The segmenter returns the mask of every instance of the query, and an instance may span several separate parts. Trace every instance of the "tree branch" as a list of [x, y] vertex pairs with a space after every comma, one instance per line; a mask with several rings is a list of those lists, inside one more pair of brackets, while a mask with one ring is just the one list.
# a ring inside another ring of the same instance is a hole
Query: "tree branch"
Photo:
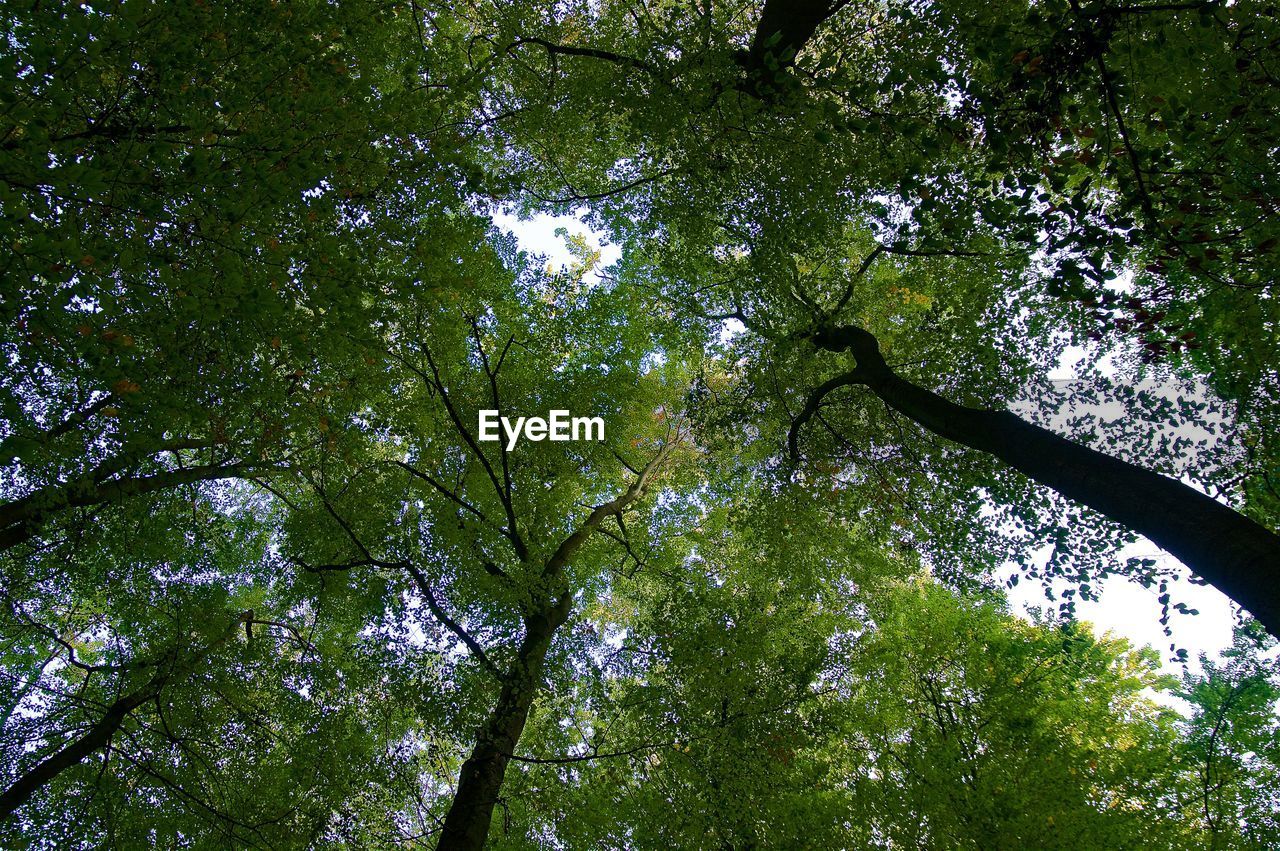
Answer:
[[438, 621], [458, 637], [489, 673], [502, 682], [506, 677], [490, 659], [480, 643], [473, 637], [444, 610], [436, 598], [426, 577], [415, 565], [407, 561], [402, 564], [410, 574], [429, 608]]
[[509, 49], [514, 49], [525, 44], [533, 44], [543, 47], [551, 56], [569, 56], [599, 59], [617, 65], [643, 71], [661, 81], [665, 82], [662, 70], [648, 62], [637, 58], [601, 49], [582, 47], [577, 47], [555, 43], [539, 37], [524, 37], [513, 42]]

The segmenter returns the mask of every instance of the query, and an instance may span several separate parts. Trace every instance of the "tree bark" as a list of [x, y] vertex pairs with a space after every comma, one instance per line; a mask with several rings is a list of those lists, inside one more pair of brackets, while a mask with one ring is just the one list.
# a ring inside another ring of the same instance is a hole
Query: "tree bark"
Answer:
[[[863, 384], [889, 406], [935, 434], [994, 456], [1025, 475], [1147, 537], [1255, 616], [1271, 634], [1280, 637], [1280, 536], [1234, 510], [1176, 480], [1080, 445], [1024, 420], [1007, 411], [971, 408], [955, 404], [898, 376], [884, 361], [875, 337], [861, 328], [845, 326], [820, 330], [811, 338], [817, 346], [832, 351], [850, 351], [856, 359], [856, 369], [825, 384], [826, 391], [845, 384]], [[793, 429], [794, 433], [815, 411], [821, 395], [814, 394]]]
[[42, 761], [17, 779], [0, 797], [0, 820], [7, 818], [39, 789], [52, 780], [63, 771], [79, 763], [108, 744], [125, 719], [132, 710], [154, 698], [162, 684], [154, 680], [143, 687], [120, 698], [111, 704], [102, 717], [83, 735], [68, 745]]
[[264, 473], [276, 468], [267, 465], [243, 464], [197, 466], [165, 471], [146, 476], [138, 476], [98, 481], [92, 476], [83, 477], [68, 484], [51, 486], [28, 496], [0, 505], [0, 552], [30, 540], [51, 516], [68, 508], [93, 506], [122, 500], [196, 482], [245, 477]]
[[20, 776], [0, 796], [0, 820], [7, 818], [41, 788], [67, 769], [79, 763], [107, 746], [128, 715], [135, 709], [156, 698], [167, 684], [190, 674], [207, 655], [230, 638], [241, 623], [252, 622], [252, 612], [245, 612], [238, 616], [226, 630], [207, 644], [189, 650], [160, 663], [156, 671], [145, 684], [115, 700], [98, 720], [91, 725], [88, 731]]
[[535, 696], [540, 685], [545, 659], [556, 631], [567, 618], [571, 597], [566, 594], [551, 610], [525, 620], [526, 633], [517, 653], [517, 657], [507, 674], [497, 702], [486, 723], [479, 732], [475, 746], [462, 767], [455, 795], [445, 819], [437, 849], [441, 851], [477, 851], [484, 846], [507, 767], [523, 732]]
[[[478, 732], [476, 744], [461, 769], [457, 788], [444, 822], [437, 847], [438, 851], [478, 851], [484, 847], [507, 767], [520, 740], [534, 699], [540, 686], [545, 660], [555, 634], [567, 619], [572, 605], [572, 591], [565, 589], [555, 598], [546, 597], [546, 606], [524, 618], [525, 635], [518, 648], [515, 660], [504, 677], [498, 700], [486, 723]], [[618, 514], [643, 495], [653, 472], [664, 460], [672, 445], [667, 443], [638, 474], [630, 486], [614, 499], [594, 508], [583, 524], [561, 542], [541, 569], [542, 579], [552, 587], [560, 586], [567, 563], [607, 517]]]
[[817, 28], [846, 3], [839, 0], [767, 0], [764, 6], [747, 55], [750, 66], [761, 71], [766, 68], [765, 58], [769, 55], [774, 56], [780, 67], [787, 67], [794, 63], [795, 56], [815, 34]]

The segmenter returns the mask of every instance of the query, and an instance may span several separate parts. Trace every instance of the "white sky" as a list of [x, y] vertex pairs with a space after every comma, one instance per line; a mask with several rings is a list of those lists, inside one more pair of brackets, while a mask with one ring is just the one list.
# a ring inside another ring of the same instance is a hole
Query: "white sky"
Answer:
[[[1172, 637], [1166, 636], [1159, 622], [1161, 610], [1158, 587], [1146, 588], [1122, 577], [1111, 577], [1102, 583], [1098, 601], [1076, 600], [1076, 617], [1092, 622], [1100, 632], [1109, 631], [1127, 638], [1137, 646], [1149, 644], [1161, 652], [1165, 671], [1178, 676], [1183, 670], [1181, 663], [1171, 661], [1170, 643], [1188, 651], [1190, 669], [1200, 670], [1198, 656], [1203, 653], [1216, 660], [1221, 651], [1231, 646], [1235, 611], [1230, 599], [1213, 587], [1188, 583], [1189, 570], [1180, 562], [1143, 537], [1119, 551], [1119, 561], [1132, 557], [1155, 559], [1159, 567], [1175, 570], [1178, 577], [1168, 583], [1172, 602], [1182, 602], [1200, 613], [1191, 617], [1170, 612]], [[1176, 421], [1149, 422], [1156, 435], [1181, 435], [1220, 449], [1219, 457], [1230, 457], [1225, 430], [1208, 431]], [[1078, 371], [1084, 352], [1072, 346], [1062, 356], [1056, 369], [1050, 371], [1046, 377], [1062, 385], [1085, 376]], [[1113, 400], [1102, 399], [1096, 404], [1064, 409], [1062, 417], [1090, 413], [1102, 420], [1126, 417], [1126, 407]], [[1039, 583], [1025, 582], [1007, 592], [1012, 605], [1024, 609], [1028, 606], [1057, 606], [1046, 601]], [[1099, 374], [1110, 376], [1115, 372], [1104, 359], [1096, 369]], [[1106, 441], [1096, 441], [1093, 446], [1106, 452]], [[1187, 388], [1169, 389], [1170, 399]], [[1016, 569], [1008, 564], [1002, 578], [1009, 576]], [[1042, 563], [1050, 555], [1047, 547], [1039, 556]], [[1043, 423], [1061, 434], [1068, 430]], [[1201, 490], [1195, 483], [1183, 478], [1184, 483]], [[1143, 385], [1159, 392], [1158, 384]]]
[[[1173, 602], [1182, 602], [1200, 612], [1195, 617], [1171, 613], [1172, 639], [1165, 636], [1159, 622], [1160, 610], [1155, 586], [1149, 589], [1118, 576], [1101, 582], [1099, 602], [1077, 600], [1077, 618], [1092, 622], [1099, 632], [1111, 632], [1129, 639], [1135, 646], [1151, 645], [1160, 651], [1166, 673], [1181, 675], [1183, 666], [1171, 661], [1170, 642], [1188, 651], [1191, 670], [1198, 670], [1198, 656], [1203, 652], [1213, 659], [1232, 644], [1233, 606], [1227, 597], [1212, 587], [1195, 585], [1186, 581], [1187, 570], [1144, 537], [1121, 551], [1121, 557], [1145, 557], [1157, 559], [1161, 564], [1180, 568], [1180, 579], [1169, 582]], [[620, 259], [619, 247], [602, 241], [603, 234], [593, 231], [575, 217], [540, 215], [524, 222], [513, 216], [501, 214], [494, 216], [496, 225], [515, 234], [522, 249], [545, 256], [554, 267], [574, 262], [555, 230], [563, 226], [572, 234], [584, 234], [602, 249], [601, 267], [606, 267]], [[1024, 614], [1028, 605], [1056, 609], [1057, 604], [1046, 600], [1038, 582], [1026, 581], [1007, 592], [1014, 610]], [[1082, 352], [1069, 350], [1047, 378], [1058, 381], [1079, 378], [1074, 368]], [[1006, 577], [1015, 570], [1010, 564], [1000, 578]], [[1108, 411], [1108, 405], [1094, 408], [1095, 413]], [[1167, 428], [1176, 430], [1180, 425], [1172, 422]], [[1042, 560], [1048, 556], [1048, 547], [1040, 555]]]

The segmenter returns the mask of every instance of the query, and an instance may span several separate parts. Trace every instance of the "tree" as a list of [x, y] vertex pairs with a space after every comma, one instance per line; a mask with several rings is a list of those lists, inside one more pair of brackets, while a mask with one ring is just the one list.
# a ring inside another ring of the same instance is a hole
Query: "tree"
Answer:
[[[1081, 319], [1101, 318], [1138, 337], [1144, 360], [1197, 369], [1198, 332], [1169, 317], [1196, 314], [1192, 304], [1221, 288], [1256, 291], [1253, 266], [1235, 266], [1240, 279], [1223, 278], [1221, 250], [1205, 247], [1222, 238], [1257, 245], [1241, 252], [1267, 268], [1270, 236], [1250, 187], [1269, 180], [1270, 168], [1226, 136], [1219, 101], [1194, 104], [1202, 129], [1168, 131], [1160, 118], [1149, 140], [1130, 133], [1133, 106], [1120, 95], [1166, 100], [1130, 58], [1128, 77], [1110, 68], [1121, 37], [1172, 38], [1222, 71], [1235, 118], [1267, 125], [1250, 93], [1259, 81], [1253, 64], [1269, 25], [1255, 22], [1253, 10], [1209, 4], [1146, 8], [1058, 4], [1049, 9], [948, 5], [926, 11], [840, 3], [803, 4], [792, 17], [765, 3], [745, 53], [726, 49], [742, 28], [706, 9], [698, 22], [671, 10], [631, 27], [621, 6], [605, 7], [593, 20], [604, 40], [587, 47], [568, 45], [588, 11], [549, 25], [524, 17], [506, 24], [524, 34], [506, 49], [537, 43], [546, 55], [543, 67], [515, 66], [511, 79], [526, 88], [525, 110], [540, 116], [519, 121], [543, 180], [581, 186], [580, 174], [624, 165], [636, 177], [596, 193], [575, 189], [557, 200], [594, 204], [598, 221], [658, 257], [653, 288], [665, 291], [683, 313], [738, 320], [769, 336], [808, 339], [837, 351], [850, 350], [850, 339], [830, 333], [868, 306], [834, 294], [825, 297], [806, 288], [796, 260], [819, 265], [845, 240], [850, 223], [875, 237], [851, 278], [890, 258], [1001, 256], [1003, 299], [1032, 300], [1040, 313], [1017, 320], [1042, 334], [1057, 320], [1101, 340]], [[1067, 477], [1000, 455], [1023, 473], [1172, 550], [1200, 575], [1278, 631], [1274, 592], [1280, 541], [1266, 525], [1206, 503], [1193, 491], [1095, 453], [1070, 451], [1076, 472]], [[1232, 150], [1234, 178], [1200, 181], [1213, 198], [1202, 210], [1182, 194], [1209, 157]], [[703, 124], [681, 133], [662, 106], [673, 93], [687, 91]], [[1145, 263], [1150, 296], [1121, 299], [1106, 283]], [[542, 95], [547, 77], [568, 88], [597, 87], [567, 110]], [[1161, 219], [1167, 204], [1197, 209], [1194, 234]], [[961, 437], [920, 406], [905, 409], [897, 408], [944, 438]], [[1231, 393], [1247, 410], [1269, 380], [1255, 373]], [[631, 119], [603, 134], [594, 132], [609, 98]], [[551, 121], [576, 144], [549, 152], [539, 141]], [[871, 32], [853, 62], [839, 34], [861, 27]], [[1070, 450], [1047, 434], [1032, 455]], [[1076, 132], [1084, 150], [1072, 159], [1059, 140]], [[1265, 460], [1234, 486], [1265, 480]], [[1018, 427], [1014, 445], [1028, 445], [1037, 429]], [[1121, 511], [1101, 496], [1130, 492]], [[545, 205], [556, 205], [554, 189], [535, 189]], [[1220, 233], [1200, 228], [1212, 208]], [[1195, 15], [1200, 23], [1188, 37], [1183, 19]], [[1139, 220], [1158, 238], [1145, 242]], [[661, 56], [673, 41], [686, 50]], [[959, 441], [979, 449], [974, 434]]]
[[1257, 658], [1259, 636], [1238, 629], [1233, 647], [1224, 653], [1224, 664], [1202, 659], [1203, 674], [1185, 676], [1183, 695], [1193, 708], [1183, 752], [1191, 778], [1181, 806], [1201, 820], [1210, 847], [1266, 848], [1273, 844], [1278, 779], [1274, 706], [1278, 696], [1274, 667]]
[[1149, 690], [1161, 689], [1154, 653], [1131, 650], [1123, 641], [1091, 635], [1087, 627], [1013, 622], [990, 601], [957, 599], [928, 583], [891, 589], [881, 625], [854, 662], [861, 691], [853, 701], [843, 752], [851, 757], [848, 773], [857, 779], [853, 794], [888, 847], [909, 844], [960, 847], [1198, 847], [1200, 839], [1165, 797], [1180, 779], [1168, 767], [1168, 750], [1177, 738], [1172, 713], [1148, 701]]
[[[408, 687], [420, 673], [351, 631], [351, 621], [300, 609], [277, 560], [267, 550], [268, 537], [251, 510], [231, 512], [203, 496], [199, 501], [164, 500], [131, 517], [125, 530], [108, 529], [92, 548], [42, 554], [25, 561], [26, 576], [5, 576], [4, 739], [3, 843], [73, 847], [91, 837], [113, 845], [172, 844], [194, 840], [264, 847], [325, 832], [338, 805], [397, 767], [385, 754], [386, 738], [402, 734], [412, 720], [385, 697]], [[180, 523], [187, 537], [171, 534]]]
[[[1168, 758], [1180, 740], [1174, 714], [1147, 697], [1172, 685], [1156, 673], [1156, 656], [1076, 625], [1029, 624], [1010, 617], [995, 599], [960, 597], [912, 571], [909, 561], [887, 560], [829, 507], [795, 488], [782, 495], [758, 493], [701, 526], [698, 551], [711, 553], [680, 572], [656, 571], [615, 589], [599, 633], [621, 636], [590, 673], [591, 687], [577, 683], [535, 733], [540, 745], [508, 784], [503, 844], [521, 848], [520, 836], [553, 835], [567, 847], [664, 847], [702, 844], [787, 846], [1068, 847], [1199, 847], [1203, 834], [1176, 804], [1186, 778]], [[838, 589], [854, 582], [863, 590], [854, 606]], [[780, 557], [795, 568], [781, 577], [775, 569]], [[779, 516], [787, 517], [786, 534], [778, 535]], [[616, 611], [636, 612], [619, 622]]]
[[[1153, 656], [1058, 615], [1026, 623], [1005, 611], [989, 569], [1052, 539], [1051, 577], [1068, 576], [1083, 597], [1113, 564], [1119, 526], [1069, 506], [1041, 484], [1156, 539], [1275, 628], [1270, 425], [1274, 418], [1269, 197], [1272, 24], [1251, 4], [782, 4], [200, 3], [182, 9], [128, 1], [7, 8], [0, 191], [6, 257], [0, 388], [0, 750], [0, 843], [7, 846], [512, 847], [1072, 845], [1195, 847], [1265, 841], [1273, 788], [1274, 690], [1255, 646], [1183, 683], [1191, 714], [1183, 722], [1145, 697], [1172, 688]], [[1011, 403], [1072, 339], [1120, 349], [1127, 368], [1207, 373], [1250, 441], [1242, 476], [1192, 471], [1219, 501], [1170, 480], [1176, 447], [1134, 445], [1114, 459], [986, 406]], [[608, 270], [590, 237], [563, 232], [571, 262], [557, 269], [493, 225], [496, 210], [577, 211], [625, 251]], [[480, 411], [521, 418], [561, 410], [603, 418], [602, 440], [483, 439]]]
[[[194, 7], [177, 15], [141, 2], [103, 5], [48, 4], [15, 17], [4, 157], [6, 276], [14, 285], [3, 297], [7, 367], [3, 381], [5, 504], [0, 511], [0, 548], [33, 541], [47, 521], [64, 510], [98, 510], [137, 495], [198, 481], [272, 474], [300, 447], [292, 437], [325, 414], [314, 393], [350, 381], [362, 365], [350, 344], [351, 329], [374, 321], [371, 298], [386, 283], [366, 280], [371, 235], [350, 222], [386, 211], [376, 196], [422, 170], [406, 147], [378, 147], [379, 140], [403, 130], [400, 118], [428, 129], [441, 118], [387, 68], [388, 57], [410, 49], [392, 10], [336, 9], [322, 3], [293, 9], [267, 3], [235, 10]], [[474, 235], [437, 217], [440, 250]], [[446, 190], [431, 198], [445, 206], [454, 200]], [[378, 240], [398, 233], [387, 225]], [[399, 198], [399, 213], [414, 206]]]

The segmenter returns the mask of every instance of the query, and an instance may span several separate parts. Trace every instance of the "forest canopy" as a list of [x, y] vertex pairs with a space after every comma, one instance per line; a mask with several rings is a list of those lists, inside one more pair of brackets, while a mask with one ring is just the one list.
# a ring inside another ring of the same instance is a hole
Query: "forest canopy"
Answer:
[[[0, 846], [18, 848], [1280, 848], [1280, 306], [1280, 10], [1268, 0], [793, 0], [409, 1], [5, 2], [1, 8], [0, 165]], [[1076, 617], [1110, 580], [1151, 589], [1169, 648], [1137, 647]], [[1185, 574], [1236, 604], [1234, 644], [1216, 658], [1189, 659], [1175, 629], [1197, 616], [1175, 580]], [[505, 227], [514, 218], [555, 217], [569, 262], [552, 263]], [[1024, 612], [1005, 596], [1017, 583], [1041, 584], [1046, 605]], [[1071, 352], [1081, 376], [1064, 396], [1045, 377]], [[1129, 558], [1124, 547], [1142, 536], [1171, 559]], [[1124, 406], [1118, 425], [1091, 415], [1103, 399]]]

